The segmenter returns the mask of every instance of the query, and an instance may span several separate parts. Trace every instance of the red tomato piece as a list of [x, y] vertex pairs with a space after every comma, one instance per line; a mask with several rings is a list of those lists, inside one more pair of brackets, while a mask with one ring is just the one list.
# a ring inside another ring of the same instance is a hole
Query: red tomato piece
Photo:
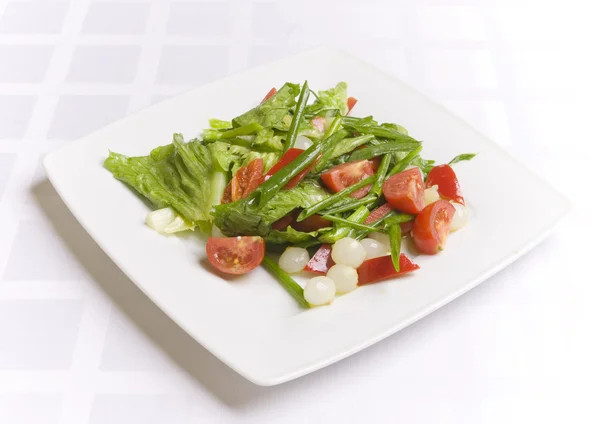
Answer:
[[419, 168], [412, 168], [396, 174], [387, 179], [383, 186], [383, 193], [388, 203], [393, 207], [401, 212], [412, 214], [417, 214], [425, 207], [424, 190], [424, 185]]
[[310, 216], [302, 221], [296, 221], [291, 224], [294, 229], [305, 232], [310, 232], [318, 230], [322, 228], [330, 227], [333, 225], [332, 222], [327, 220], [316, 214]]
[[450, 230], [450, 226], [455, 213], [455, 209], [453, 205], [446, 200], [440, 199], [424, 208], [417, 216], [414, 221], [414, 225], [412, 230], [412, 234], [415, 245], [420, 252], [432, 255], [437, 253], [443, 249], [448, 234]]
[[408, 257], [401, 253], [399, 258], [400, 266], [400, 270], [398, 273], [394, 268], [390, 255], [369, 259], [363, 262], [357, 269], [358, 277], [358, 285], [363, 285], [372, 283], [389, 278], [405, 274], [421, 268], [417, 264], [413, 263]]
[[[337, 165], [328, 171], [321, 174], [321, 179], [328, 188], [334, 192], [338, 192], [361, 181], [362, 180], [374, 174], [373, 164], [368, 160], [360, 160]], [[361, 198], [368, 194], [371, 186], [369, 185], [351, 193], [350, 196], [356, 198]]]
[[[267, 173], [264, 178], [264, 181], [268, 180], [270, 177], [283, 168], [291, 162], [302, 153], [305, 151], [297, 148], [290, 148], [280, 159]], [[308, 166], [297, 175], [284, 186], [285, 189], [290, 189], [296, 186], [305, 176], [310, 170], [312, 166]]]
[[406, 235], [410, 234], [413, 228], [414, 224], [414, 218], [413, 220], [406, 222], [400, 224], [401, 231], [402, 235]]
[[316, 129], [321, 132], [324, 132], [325, 128], [325, 120], [323, 117], [319, 116], [315, 116], [315, 117], [311, 119], [310, 124]]
[[307, 264], [304, 269], [306, 271], [312, 272], [320, 274], [326, 274], [329, 268], [336, 264], [331, 257], [332, 246], [329, 244], [322, 244], [320, 247]]
[[264, 257], [265, 251], [265, 242], [261, 237], [249, 236], [239, 237], [218, 238], [210, 237], [207, 242], [206, 251], [209, 262], [218, 270], [225, 273], [237, 275], [244, 274], [259, 266]]
[[277, 90], [274, 86], [266, 95], [261, 102], [261, 104], [263, 103], [273, 96], [277, 91]]
[[221, 201], [221, 204], [224, 204], [232, 202], [232, 195], [231, 180], [226, 186], [224, 190]]
[[263, 170], [263, 158], [256, 158], [247, 165], [240, 168], [238, 170], [231, 180], [231, 198], [233, 202], [247, 197], [253, 190], [257, 188], [263, 180], [262, 174]]
[[434, 185], [438, 185], [438, 192], [440, 196], [445, 199], [454, 201], [465, 205], [464, 199], [462, 196], [460, 186], [456, 174], [450, 165], [445, 164], [436, 166], [430, 171], [426, 179], [426, 187], [428, 188]]
[[356, 104], [357, 103], [357, 99], [353, 97], [348, 97], [347, 102], [348, 111], [347, 114], [351, 113], [350, 112]]
[[294, 221], [294, 217], [290, 213], [272, 224], [271, 227], [274, 230], [283, 230], [289, 226]]
[[393, 210], [393, 208], [387, 203], [386, 203], [381, 206], [373, 210], [366, 219], [364, 223], [364, 224], [368, 225], [373, 223], [377, 221], [382, 218]]

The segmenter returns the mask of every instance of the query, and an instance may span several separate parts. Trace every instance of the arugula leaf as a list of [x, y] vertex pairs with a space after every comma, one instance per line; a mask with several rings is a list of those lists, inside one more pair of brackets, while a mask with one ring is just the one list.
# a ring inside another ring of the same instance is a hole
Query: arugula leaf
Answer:
[[427, 160], [423, 159], [419, 154], [418, 156], [417, 156], [411, 161], [411, 165], [414, 165], [420, 168], [421, 170], [425, 175], [426, 176], [431, 170], [435, 165], [434, 166], [435, 162], [434, 160]]
[[298, 84], [286, 83], [270, 98], [263, 103], [243, 114], [233, 119], [232, 123], [234, 128], [256, 123], [265, 128], [274, 128], [285, 131], [288, 130], [291, 122], [291, 115], [290, 110], [295, 104], [295, 98], [300, 92], [300, 88]]
[[448, 165], [450, 165], [463, 161], [468, 161], [474, 158], [477, 154], [473, 153], [464, 153], [466, 154], [461, 154], [452, 159], [449, 163], [448, 161]]
[[280, 191], [260, 208], [254, 198], [250, 197], [230, 203], [215, 206], [212, 211], [215, 225], [226, 235], [232, 236], [237, 235], [255, 235], [266, 236], [271, 230], [271, 225], [276, 221], [282, 218], [298, 207], [306, 208], [328, 197], [329, 193], [313, 180], [304, 180], [292, 189]]

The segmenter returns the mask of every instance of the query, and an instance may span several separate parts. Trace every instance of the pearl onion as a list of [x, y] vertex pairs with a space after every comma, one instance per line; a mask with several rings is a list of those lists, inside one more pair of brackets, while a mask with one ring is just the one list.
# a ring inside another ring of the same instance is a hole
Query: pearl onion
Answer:
[[307, 302], [312, 305], [315, 306], [328, 304], [332, 302], [334, 298], [336, 290], [336, 286], [334, 282], [331, 278], [324, 276], [319, 276], [309, 280], [304, 290], [304, 297]]
[[366, 259], [369, 259], [387, 255], [388, 249], [384, 244], [374, 239], [368, 238], [363, 239], [359, 242], [363, 247], [366, 253]]
[[346, 265], [338, 264], [332, 266], [327, 273], [327, 277], [334, 281], [337, 293], [346, 293], [356, 289], [358, 282], [358, 275], [356, 270]]
[[382, 244], [385, 248], [387, 254], [390, 250], [390, 240], [388, 235], [384, 233], [376, 232], [371, 232], [373, 233], [369, 233], [368, 237], [371, 239], [375, 240]]
[[307, 250], [303, 248], [295, 247], [288, 247], [279, 258], [279, 265], [281, 269], [288, 273], [295, 273], [301, 271], [305, 267], [309, 260], [309, 255]]
[[336, 264], [340, 264], [347, 265], [354, 268], [358, 268], [365, 259], [366, 253], [362, 245], [356, 240], [349, 237], [344, 237], [335, 243], [332, 248], [331, 256]]
[[302, 135], [298, 135], [295, 142], [294, 147], [297, 148], [302, 149], [304, 150], [309, 148], [313, 143], [312, 141], [305, 136]]
[[456, 231], [463, 227], [467, 224], [469, 217], [469, 209], [465, 206], [459, 203], [451, 202], [451, 203], [455, 208], [455, 213], [450, 227], [450, 231]]
[[437, 185], [433, 185], [433, 186], [424, 190], [424, 194], [425, 204], [428, 205], [440, 199], [440, 197], [438, 191], [438, 187]]

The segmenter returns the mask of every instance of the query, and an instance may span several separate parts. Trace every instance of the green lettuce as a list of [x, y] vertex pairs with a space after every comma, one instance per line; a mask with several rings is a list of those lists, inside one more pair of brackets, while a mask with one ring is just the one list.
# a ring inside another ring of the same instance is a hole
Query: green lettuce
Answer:
[[263, 103], [243, 114], [233, 119], [232, 123], [234, 128], [249, 125], [253, 123], [257, 123], [264, 128], [274, 128], [284, 131], [288, 130], [292, 117], [290, 109], [294, 108], [296, 96], [300, 93], [300, 88], [298, 84], [286, 83], [270, 98]]
[[318, 92], [317, 100], [311, 105], [306, 108], [306, 114], [311, 115], [315, 115], [327, 110], [337, 109], [343, 117], [348, 113], [347, 100], [347, 84], [344, 82], [340, 82], [335, 87], [328, 90]]
[[210, 182], [213, 166], [211, 155], [205, 144], [199, 140], [195, 140], [185, 143], [181, 134], [175, 134], [172, 144], [155, 148], [148, 156], [131, 157], [111, 152], [104, 163], [105, 168], [112, 172], [115, 177], [129, 185], [147, 199], [155, 209], [165, 208], [170, 206], [184, 218], [192, 222], [210, 220], [210, 209], [212, 205], [206, 201], [210, 194]]

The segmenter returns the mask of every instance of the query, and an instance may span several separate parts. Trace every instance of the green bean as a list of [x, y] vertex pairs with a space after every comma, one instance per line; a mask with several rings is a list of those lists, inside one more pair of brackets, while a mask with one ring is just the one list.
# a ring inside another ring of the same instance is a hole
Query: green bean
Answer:
[[238, 136], [254, 134], [263, 128], [261, 125], [256, 122], [254, 122], [247, 125], [242, 126], [232, 129], [221, 132], [219, 131], [208, 131], [204, 138], [208, 141], [213, 141], [226, 139], [230, 139]]
[[[387, 218], [394, 215], [394, 211], [390, 211], [385, 215], [381, 218], [374, 222], [370, 223], [371, 226], [376, 227], [383, 222]], [[351, 237], [360, 240], [364, 238], [368, 235], [369, 231], [356, 231], [351, 234]], [[377, 232], [381, 232], [383, 231], [379, 228], [378, 228]]]
[[330, 145], [334, 144], [347, 136], [348, 132], [345, 130], [339, 130], [327, 139], [314, 143], [307, 149], [287, 165], [281, 169], [258, 187], [251, 195], [252, 200], [258, 198], [259, 202], [259, 206], [263, 205], [278, 193], [290, 180], [315, 161], [320, 154], [328, 149]]
[[329, 221], [337, 223], [343, 224], [349, 227], [367, 231], [378, 231], [378, 228], [373, 227], [342, 218], [327, 214], [325, 214], [320, 216]]
[[344, 140], [334, 145], [328, 154], [324, 154], [319, 160], [316, 165], [312, 171], [318, 173], [324, 169], [331, 160], [336, 158], [342, 155], [352, 151], [358, 147], [365, 144], [370, 141], [374, 139], [374, 135], [364, 135], [359, 137], [349, 138]]
[[360, 199], [356, 199], [342, 203], [342, 204], [336, 207], [335, 204], [332, 208], [324, 210], [323, 212], [331, 215], [352, 210], [360, 206], [364, 205], [369, 206], [377, 200], [377, 196], [370, 195]]
[[333, 134], [339, 130], [342, 124], [342, 118], [338, 113], [334, 119], [325, 134], [325, 138], [329, 137]]
[[309, 303], [305, 300], [303, 288], [274, 262], [270, 257], [264, 256], [262, 264], [279, 282], [298, 303], [301, 306], [306, 308], [310, 307]]
[[296, 107], [294, 115], [287, 134], [286, 140], [284, 144], [284, 153], [292, 147], [293, 147], [297, 137], [299, 129], [304, 113], [310, 93], [307, 81], [305, 81], [302, 87]]
[[350, 157], [350, 161], [369, 159], [374, 157], [389, 153], [404, 151], [412, 151], [419, 146], [419, 142], [409, 142], [392, 141], [384, 143], [377, 145], [373, 145], [366, 148], [354, 151]]
[[372, 183], [375, 179], [374, 175], [364, 179], [353, 185], [348, 187], [325, 199], [303, 210], [298, 216], [297, 221], [301, 221], [318, 212], [334, 204], [341, 199], [353, 192]]
[[388, 153], [384, 155], [382, 160], [377, 171], [375, 181], [371, 188], [370, 193], [375, 195], [380, 196], [382, 192], [382, 187], [390, 165], [391, 161], [391, 154]]
[[[400, 272], [400, 266], [399, 262], [401, 243], [401, 233], [400, 224], [393, 224], [388, 227], [387, 231], [390, 241], [391, 259], [396, 272]], [[387, 219], [386, 222], [387, 225]]]
[[389, 173], [388, 176], [389, 177], [395, 174], [404, 170], [410, 163], [420, 152], [422, 150], [422, 146], [420, 145], [415, 149], [411, 152], [404, 158], [397, 163], [396, 164]]
[[363, 134], [372, 134], [378, 137], [394, 140], [403, 141], [408, 141], [417, 142], [414, 138], [400, 131], [389, 128], [371, 124], [367, 123], [359, 123], [361, 122], [353, 123], [347, 121], [344, 126]]
[[415, 217], [416, 216], [404, 213], [399, 213], [392, 211], [392, 214], [390, 215], [385, 219], [385, 223], [386, 227], [392, 225], [408, 222], [414, 219]]
[[[319, 242], [325, 243], [332, 244], [344, 237], [350, 236], [356, 231], [361, 231], [366, 234], [369, 231], [361, 230], [357, 230], [344, 225], [338, 225], [336, 224], [333, 230], [321, 235], [319, 238]], [[346, 219], [350, 221], [360, 223], [364, 222], [370, 213], [369, 209], [364, 206], [361, 206], [354, 212], [349, 216]]]

